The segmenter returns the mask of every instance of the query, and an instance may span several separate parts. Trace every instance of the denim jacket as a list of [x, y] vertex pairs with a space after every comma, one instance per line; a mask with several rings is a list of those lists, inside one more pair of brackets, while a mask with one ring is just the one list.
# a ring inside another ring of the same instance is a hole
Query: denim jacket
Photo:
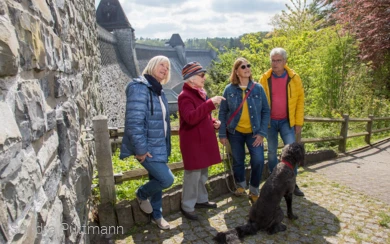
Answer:
[[[253, 135], [260, 135], [266, 138], [267, 134], [268, 125], [270, 118], [270, 111], [266, 95], [263, 88], [260, 84], [256, 83], [253, 89], [247, 99], [248, 107], [252, 129]], [[239, 106], [243, 99], [242, 89], [237, 85], [230, 84], [225, 87], [223, 95], [226, 100], [223, 100], [221, 103], [219, 113], [219, 120], [221, 121], [221, 125], [219, 131], [219, 138], [227, 138], [226, 131], [229, 131], [229, 133], [234, 134], [242, 113], [242, 108], [231, 121], [229, 125], [227, 126], [228, 121], [231, 116]], [[252, 85], [254, 81], [249, 81], [247, 88], [245, 92], [248, 92]]]

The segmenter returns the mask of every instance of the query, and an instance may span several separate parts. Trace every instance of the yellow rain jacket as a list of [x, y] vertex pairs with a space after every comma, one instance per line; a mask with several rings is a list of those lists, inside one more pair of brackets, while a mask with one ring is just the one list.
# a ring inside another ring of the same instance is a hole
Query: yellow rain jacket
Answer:
[[[288, 98], [287, 96], [288, 108], [288, 114], [289, 122], [291, 127], [296, 125], [303, 126], [304, 120], [304, 91], [303, 87], [302, 82], [298, 74], [297, 74], [291, 69], [286, 65], [284, 67], [288, 74], [287, 86], [287, 90]], [[272, 91], [272, 83], [271, 81], [272, 69], [270, 69], [262, 75], [259, 82], [263, 87], [265, 91], [268, 101], [269, 105], [272, 111], [271, 97]]]

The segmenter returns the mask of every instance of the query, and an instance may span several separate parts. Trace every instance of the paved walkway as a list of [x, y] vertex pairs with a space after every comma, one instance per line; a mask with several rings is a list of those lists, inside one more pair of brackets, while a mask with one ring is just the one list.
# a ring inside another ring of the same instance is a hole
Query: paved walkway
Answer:
[[[294, 197], [293, 204], [294, 213], [299, 216], [299, 220], [293, 221], [286, 219], [287, 231], [270, 236], [263, 232], [258, 232], [255, 236], [246, 237], [242, 243], [390, 243], [390, 162], [390, 141], [377, 145], [367, 150], [362, 150], [348, 154], [336, 160], [328, 161], [313, 165], [300, 169], [297, 181], [306, 197]], [[201, 221], [190, 221], [186, 219], [179, 213], [174, 214], [167, 217], [171, 224], [172, 229], [168, 231], [162, 231], [152, 224], [136, 228], [126, 236], [119, 237], [115, 242], [120, 244], [129, 243], [214, 243], [212, 239], [218, 231], [223, 231], [245, 223], [250, 206], [249, 200], [244, 197], [236, 197], [229, 194], [216, 199], [218, 205], [218, 209], [199, 211]], [[285, 211], [285, 202], [282, 200], [282, 207]]]
[[327, 161], [310, 166], [308, 170], [325, 175], [329, 179], [350, 187], [355, 190], [360, 191], [370, 196], [381, 200], [390, 205], [390, 143], [388, 140], [387, 142], [379, 143], [371, 147], [351, 153], [347, 153], [344, 157], [338, 158], [337, 160]]

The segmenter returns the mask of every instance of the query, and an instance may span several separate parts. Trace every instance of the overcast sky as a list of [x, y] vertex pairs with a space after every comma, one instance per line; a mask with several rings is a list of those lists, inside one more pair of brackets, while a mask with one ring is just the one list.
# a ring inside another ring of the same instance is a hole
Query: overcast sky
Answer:
[[[291, 2], [288, 0], [119, 0], [125, 13], [130, 23], [135, 30], [136, 37], [169, 39], [173, 33], [179, 33], [183, 40], [190, 38], [223, 37], [237, 37], [246, 33], [271, 30], [270, 21], [271, 17], [283, 10], [287, 10], [285, 4]], [[101, 0], [95, 0], [96, 9]]]

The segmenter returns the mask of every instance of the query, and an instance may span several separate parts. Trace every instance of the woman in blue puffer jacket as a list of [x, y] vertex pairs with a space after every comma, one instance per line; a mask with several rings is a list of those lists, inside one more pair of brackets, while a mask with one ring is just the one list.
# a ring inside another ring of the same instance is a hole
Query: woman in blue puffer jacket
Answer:
[[148, 214], [152, 214], [152, 221], [157, 224], [160, 229], [169, 229], [171, 225], [162, 217], [162, 190], [171, 186], [174, 181], [174, 177], [167, 164], [171, 150], [170, 131], [170, 124], [168, 103], [161, 85], [168, 82], [170, 78], [170, 62], [168, 58], [164, 56], [156, 56], [149, 61], [141, 76], [135, 79], [127, 85], [126, 92], [127, 99], [126, 104], [125, 129], [121, 148], [120, 159], [133, 155], [149, 173], [149, 182], [137, 189], [136, 196], [141, 210]]

